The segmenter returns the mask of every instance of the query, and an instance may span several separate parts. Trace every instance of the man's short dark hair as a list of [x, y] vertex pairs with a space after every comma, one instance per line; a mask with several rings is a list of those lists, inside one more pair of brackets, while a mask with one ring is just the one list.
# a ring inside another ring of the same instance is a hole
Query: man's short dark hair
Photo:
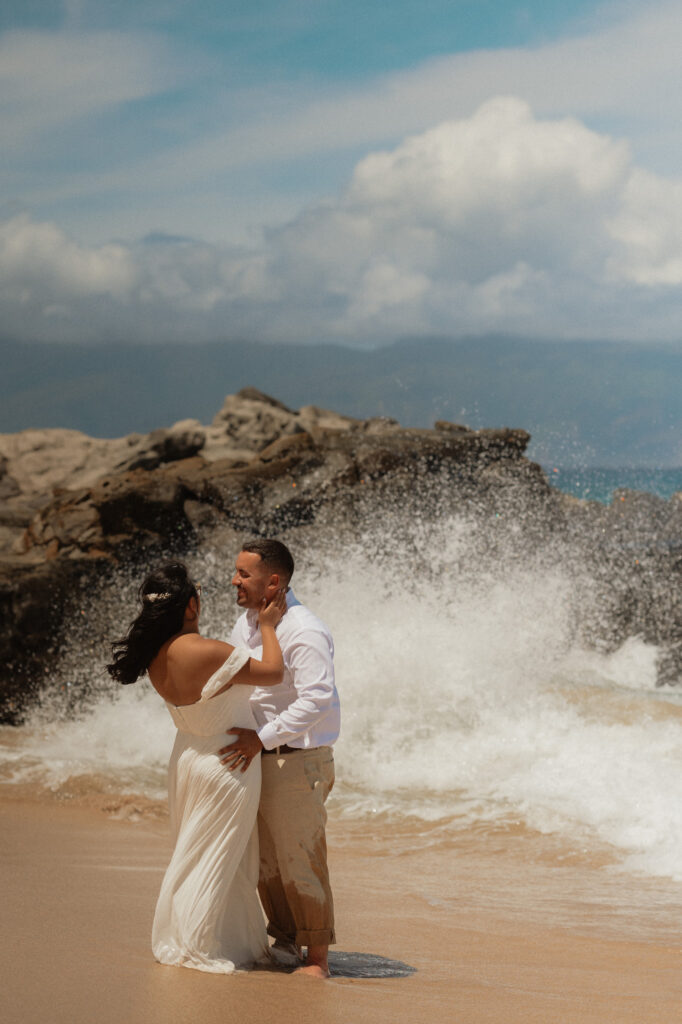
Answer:
[[284, 582], [288, 583], [294, 573], [294, 559], [286, 545], [279, 541], [267, 538], [256, 538], [243, 543], [241, 550], [259, 555], [264, 564], [270, 569], [284, 578]]

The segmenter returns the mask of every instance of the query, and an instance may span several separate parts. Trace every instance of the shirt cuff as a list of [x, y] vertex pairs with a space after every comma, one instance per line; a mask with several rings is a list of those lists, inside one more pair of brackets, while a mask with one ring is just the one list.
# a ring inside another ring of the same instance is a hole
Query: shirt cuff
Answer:
[[263, 745], [264, 749], [271, 750], [283, 744], [283, 741], [278, 736], [274, 723], [268, 722], [258, 730], [258, 735]]

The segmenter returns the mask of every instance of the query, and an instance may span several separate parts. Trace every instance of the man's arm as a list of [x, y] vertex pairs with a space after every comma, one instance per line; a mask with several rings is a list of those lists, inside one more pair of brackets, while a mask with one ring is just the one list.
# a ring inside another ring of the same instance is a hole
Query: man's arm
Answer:
[[[237, 734], [238, 739], [219, 751], [220, 761], [231, 769], [240, 768], [243, 773], [262, 749], [273, 749], [297, 739], [313, 726], [319, 727], [326, 717], [338, 712], [338, 695], [335, 688], [333, 657], [333, 644], [330, 636], [324, 632], [313, 629], [303, 630], [284, 650], [286, 666], [292, 673], [297, 696], [293, 702], [273, 720], [256, 730], [233, 727], [230, 731]], [[244, 642], [238, 628], [246, 622], [242, 616], [232, 632], [231, 641], [236, 646]]]
[[313, 726], [317, 726], [339, 705], [334, 680], [333, 647], [330, 637], [318, 630], [305, 630], [291, 645], [287, 645], [285, 653], [287, 668], [292, 674], [297, 696], [287, 708], [258, 730], [258, 736], [265, 749], [271, 749], [299, 738]]

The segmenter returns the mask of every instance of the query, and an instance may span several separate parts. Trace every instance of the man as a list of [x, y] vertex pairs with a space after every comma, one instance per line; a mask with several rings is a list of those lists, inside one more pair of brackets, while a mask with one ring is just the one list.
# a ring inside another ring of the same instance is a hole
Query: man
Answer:
[[260, 850], [259, 891], [276, 950], [294, 952], [301, 963], [301, 947], [307, 947], [307, 956], [300, 972], [320, 978], [329, 977], [328, 946], [335, 942], [332, 897], [327, 866], [324, 804], [335, 780], [332, 745], [338, 737], [340, 720], [339, 700], [334, 681], [333, 642], [327, 627], [308, 609], [299, 603], [288, 586], [295, 566], [287, 546], [275, 540], [259, 539], [244, 544], [237, 558], [232, 583], [236, 588], [238, 605], [245, 611], [233, 629], [229, 642], [252, 649], [255, 657], [260, 657], [261, 640], [257, 613], [264, 597], [270, 601], [279, 589], [286, 589], [287, 610], [276, 630], [285, 665], [283, 682], [275, 687], [255, 689], [251, 701], [258, 730], [232, 728], [239, 738], [221, 751], [225, 765], [246, 769], [254, 756], [262, 756], [262, 788], [258, 819]]

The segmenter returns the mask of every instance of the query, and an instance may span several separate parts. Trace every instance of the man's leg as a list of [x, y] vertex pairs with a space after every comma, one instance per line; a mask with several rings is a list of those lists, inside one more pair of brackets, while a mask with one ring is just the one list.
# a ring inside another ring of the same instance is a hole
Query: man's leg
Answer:
[[262, 757], [263, 780], [259, 818], [259, 834], [261, 845], [261, 873], [259, 891], [269, 922], [268, 932], [278, 940], [308, 947], [306, 973], [327, 976], [327, 952], [329, 944], [334, 942], [333, 903], [327, 868], [325, 826], [326, 818], [325, 802], [334, 780], [331, 747], [280, 755], [269, 754]]
[[277, 856], [274, 841], [268, 823], [259, 810], [258, 819], [259, 847], [260, 847], [259, 894], [268, 922], [268, 932], [275, 940], [275, 946], [286, 954], [282, 959], [286, 963], [301, 963], [303, 959], [300, 950], [295, 944], [296, 924], [290, 912], [277, 865]]

